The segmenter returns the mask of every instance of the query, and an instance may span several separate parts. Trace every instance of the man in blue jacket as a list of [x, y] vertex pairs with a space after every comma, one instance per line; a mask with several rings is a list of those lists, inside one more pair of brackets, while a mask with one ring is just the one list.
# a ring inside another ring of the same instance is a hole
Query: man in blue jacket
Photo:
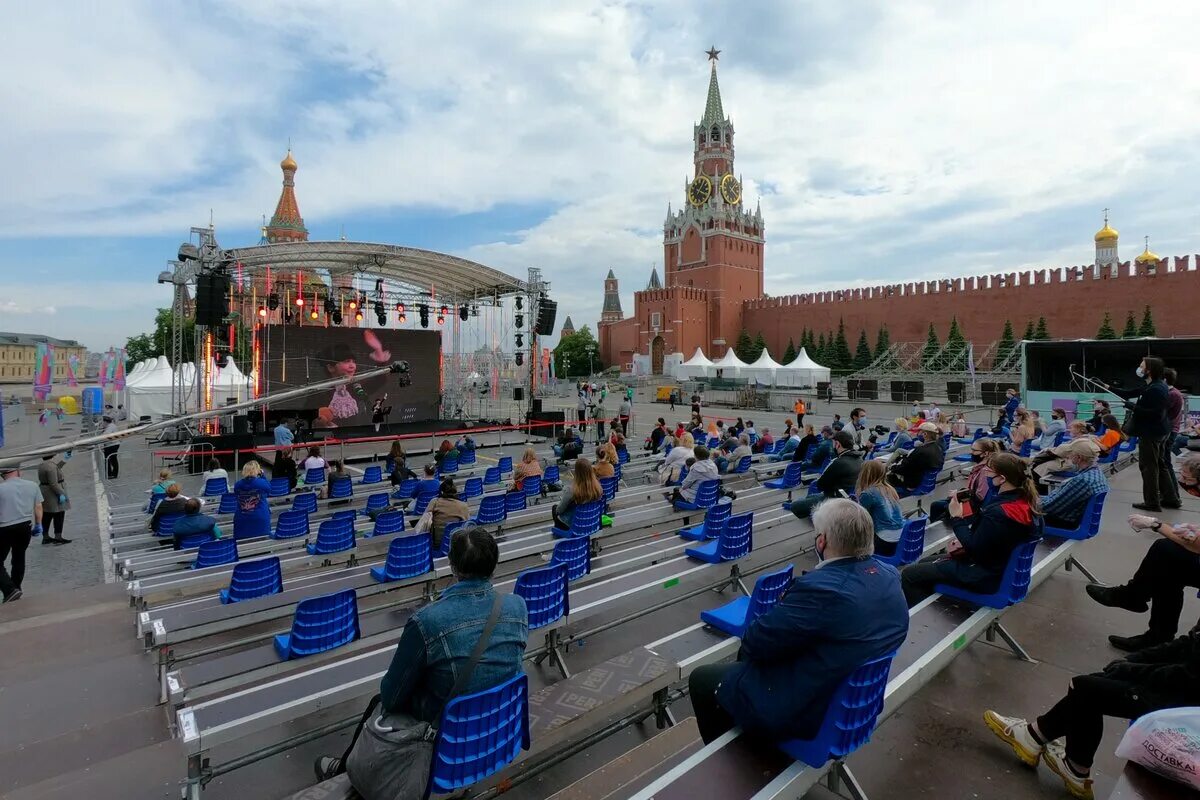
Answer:
[[736, 725], [751, 734], [778, 740], [813, 737], [817, 733], [837, 686], [863, 663], [897, 650], [906, 639], [909, 617], [896, 569], [872, 558], [874, 532], [871, 517], [860, 505], [846, 499], [831, 499], [819, 505], [813, 515], [818, 556], [822, 558], [816, 569], [794, 580], [776, 605], [746, 628], [737, 663], [698, 667], [689, 678], [690, 693], [702, 738], [709, 743]]

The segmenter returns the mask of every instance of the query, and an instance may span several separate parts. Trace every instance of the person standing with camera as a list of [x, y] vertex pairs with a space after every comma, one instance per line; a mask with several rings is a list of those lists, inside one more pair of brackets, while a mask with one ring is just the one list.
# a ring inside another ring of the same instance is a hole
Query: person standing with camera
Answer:
[[[1128, 435], [1138, 437], [1138, 464], [1143, 484], [1143, 502], [1132, 504], [1133, 508], [1143, 511], [1160, 512], [1165, 508], [1176, 509], [1181, 507], [1178, 491], [1172, 473], [1164, 461], [1164, 450], [1167, 446], [1172, 429], [1172, 421], [1168, 416], [1169, 390], [1164, 378], [1164, 363], [1161, 358], [1146, 356], [1136, 369], [1137, 376], [1143, 380], [1145, 385], [1132, 390], [1120, 390], [1105, 385], [1105, 389], [1126, 400], [1126, 407], [1130, 409], [1124, 430]], [[1137, 398], [1133, 405], [1127, 401]]]

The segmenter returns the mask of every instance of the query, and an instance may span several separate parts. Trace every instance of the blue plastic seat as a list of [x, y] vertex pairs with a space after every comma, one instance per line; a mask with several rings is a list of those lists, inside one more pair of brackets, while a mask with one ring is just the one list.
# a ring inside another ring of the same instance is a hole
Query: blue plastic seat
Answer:
[[179, 542], [179, 549], [184, 550], [195, 549], [206, 543], [213, 541], [215, 538], [211, 530], [203, 532], [195, 533], [181, 536]]
[[370, 535], [375, 536], [387, 535], [400, 532], [405, 530], [405, 517], [401, 511], [390, 511], [379, 514], [375, 519], [373, 529]]
[[752, 463], [752, 457], [748, 455], [741, 457], [733, 469], [728, 471], [731, 474], [740, 474], [748, 472], [750, 470]]
[[790, 563], [785, 568], [759, 576], [750, 596], [740, 596], [719, 608], [701, 611], [701, 621], [735, 637], [742, 637], [751, 623], [769, 610], [776, 604], [792, 581], [794, 568]]
[[368, 485], [382, 482], [382, 468], [378, 465], [372, 465], [365, 468], [363, 475], [360, 481], [361, 484]]
[[814, 768], [819, 768], [832, 759], [843, 759], [869, 740], [883, 706], [887, 683], [894, 652], [867, 662], [856, 670], [838, 686], [831, 699], [822, 724], [816, 736], [810, 740], [796, 739], [782, 742], [777, 745], [784, 753]]
[[415, 577], [428, 573], [433, 570], [433, 557], [430, 544], [430, 534], [426, 532], [395, 537], [390, 543], [385, 563], [382, 567], [372, 567], [371, 572], [372, 578], [378, 582], [383, 583]]
[[828, 451], [820, 462], [808, 464], [804, 462], [800, 462], [802, 469], [802, 474], [812, 475], [822, 473], [832, 460], [831, 455]]
[[353, 525], [348, 523], [344, 520], [330, 519], [319, 524], [316, 541], [307, 545], [306, 549], [309, 555], [327, 555], [354, 549], [356, 545], [356, 539]]
[[309, 516], [307, 512], [294, 510], [281, 511], [277, 517], [275, 529], [269, 537], [276, 539], [285, 539], [301, 537], [309, 535]]
[[550, 561], [551, 565], [563, 564], [567, 565], [567, 577], [570, 582], [590, 573], [591, 569], [590, 557], [591, 541], [588, 536], [574, 538], [569, 538], [555, 543]]
[[574, 508], [569, 529], [552, 528], [551, 533], [558, 538], [571, 538], [588, 537], [600, 530], [604, 501], [603, 499], [580, 504]]
[[614, 476], [618, 482], [622, 479], [622, 465], [619, 460], [618, 463], [614, 465]]
[[164, 498], [166, 494], [158, 493], [152, 493], [148, 500], [146, 507], [143, 509], [145, 513], [152, 514], [157, 506]]
[[414, 496], [419, 483], [417, 479], [413, 478], [408, 478], [402, 480], [393, 494], [393, 499], [408, 499]]
[[940, 472], [940, 468], [935, 468], [926, 472], [922, 479], [920, 484], [915, 488], [910, 490], [902, 487], [896, 490], [900, 498], [925, 496], [931, 493], [935, 490]]
[[326, 471], [324, 467], [306, 469], [304, 480], [305, 484], [311, 486], [325, 483], [326, 479]]
[[725, 526], [732, 512], [732, 503], [726, 502], [719, 502], [707, 508], [704, 521], [698, 525], [683, 529], [678, 533], [682, 538], [694, 541], [703, 541], [718, 537]]
[[617, 452], [619, 465], [628, 463], [630, 460], [630, 456], [627, 449], [618, 449]]
[[277, 556], [250, 561], [238, 561], [232, 571], [229, 587], [218, 592], [221, 604], [233, 603], [282, 592], [283, 586], [280, 560]]
[[511, 456], [500, 456], [499, 458], [497, 467], [502, 475], [513, 471], [512, 459]]
[[560, 482], [560, 468], [557, 464], [547, 466], [543, 472], [542, 483], [548, 484]]
[[419, 517], [423, 515], [431, 501], [437, 496], [436, 492], [426, 492], [418, 495], [407, 510], [408, 515]]
[[758, 435], [755, 433], [749, 433], [748, 436], [750, 445], [753, 446], [755, 445], [758, 439]]
[[1138, 436], [1131, 436], [1128, 440], [1120, 444], [1118, 448], [1120, 452], [1132, 452], [1138, 447]]
[[154, 535], [158, 537], [172, 537], [175, 524], [184, 515], [181, 513], [169, 513], [160, 516], [158, 522], [158, 529]]
[[533, 498], [540, 497], [542, 484], [542, 476], [528, 476], [523, 479], [521, 483], [522, 490], [527, 498]]
[[619, 479], [615, 474], [611, 476], [598, 479], [603, 493], [605, 502], [611, 502], [615, 497], [618, 489]]
[[312, 655], [339, 647], [359, 638], [360, 633], [356, 593], [352, 588], [338, 592], [304, 599], [298, 603], [293, 618], [291, 632], [273, 637], [276, 651], [282, 661]]
[[1097, 459], [1097, 464], [1111, 464], [1116, 462], [1121, 452], [1120, 447], [1114, 447], [1106, 454]]
[[440, 545], [434, 555], [445, 557], [449, 555], [450, 546], [453, 536], [456, 532], [465, 527], [471, 521], [467, 520], [453, 521], [447, 522], [443, 529]]
[[444, 456], [438, 469], [439, 475], [448, 475], [457, 473], [459, 468], [459, 459], [456, 451], [451, 450]]
[[920, 559], [924, 550], [924, 540], [928, 522], [928, 515], [923, 515], [906, 520], [903, 527], [893, 555], [887, 556], [876, 554], [875, 559], [899, 567], [914, 563]]
[[493, 688], [452, 699], [443, 712], [435, 741], [429, 784], [425, 795], [450, 793], [478, 782], [496, 773], [513, 761], [521, 750], [529, 748], [528, 694], [527, 676], [520, 671], [516, 676]]
[[236, 512], [238, 508], [237, 495], [230, 492], [221, 495], [217, 511], [218, 514], [231, 514]]
[[495, 485], [501, 483], [501, 472], [498, 466], [494, 467], [486, 467], [483, 481], [485, 485]]
[[311, 491], [306, 491], [298, 494], [293, 497], [291, 506], [292, 510], [301, 511], [308, 513], [312, 513], [316, 511], [317, 507], [317, 498], [315, 493]]
[[1014, 548], [997, 589], [989, 594], [976, 593], [959, 587], [945, 584], [937, 584], [933, 590], [948, 597], [965, 601], [981, 606], [1002, 609], [1019, 602], [1027, 595], [1030, 583], [1033, 558], [1040, 539], [1036, 539]]
[[567, 564], [553, 564], [545, 567], [528, 570], [519, 574], [514, 585], [514, 593], [524, 598], [527, 604], [529, 628], [531, 630], [546, 626], [569, 614], [569, 602], [567, 572]]
[[377, 511], [387, 508], [390, 502], [390, 498], [388, 492], [378, 492], [370, 495], [367, 498], [365, 509], [366, 512]]
[[695, 499], [690, 502], [683, 500], [674, 501], [674, 508], [678, 511], [695, 511], [708, 508], [716, 503], [719, 497], [720, 482], [716, 479], [710, 479], [699, 482], [696, 487]]
[[497, 525], [503, 522], [507, 517], [505, 496], [497, 494], [484, 496], [474, 516], [471, 521], [477, 525]]
[[686, 548], [685, 555], [707, 563], [719, 563], [739, 559], [753, 550], [752, 532], [753, 522], [753, 512], [730, 517], [719, 536], [696, 547]]
[[334, 512], [331, 517], [332, 520], [344, 520], [353, 526], [357, 517], [357, 511], [352, 509], [345, 509]]
[[791, 462], [785, 467], [783, 475], [778, 478], [766, 481], [762, 484], [767, 488], [789, 490], [798, 487], [801, 483], [803, 471], [803, 464], [800, 462]]
[[1046, 536], [1055, 538], [1079, 540], [1090, 539], [1099, 533], [1102, 514], [1107, 492], [1101, 492], [1089, 498], [1078, 525], [1072, 529], [1057, 528], [1046, 524], [1044, 531]]
[[504, 496], [506, 514], [518, 511], [525, 510], [527, 506], [526, 496], [523, 491], [519, 490], [508, 491]]
[[462, 491], [459, 494], [459, 499], [465, 501], [475, 497], [483, 496], [484, 491], [482, 478], [476, 477], [466, 478]]
[[459, 451], [458, 460], [459, 465], [472, 465], [476, 463], [476, 451], [473, 449], [468, 449]]
[[1033, 451], [1033, 439], [1027, 439], [1021, 443], [1017, 455], [1022, 458], [1029, 458]]
[[763, 445], [761, 452], [765, 455], [770, 455], [775, 452], [777, 443], [773, 441]]
[[710, 450], [715, 449], [720, 443], [720, 439], [715, 436], [709, 436], [706, 441], [706, 447]]
[[666, 484], [672, 486], [681, 486], [689, 471], [689, 469], [685, 464], [681, 469], [678, 478], [674, 481]]
[[269, 497], [278, 497], [285, 496], [290, 493], [291, 489], [290, 481], [288, 477], [285, 476], [281, 477], [273, 477], [270, 481], [270, 488], [268, 493]]
[[974, 434], [970, 437], [956, 437], [954, 441], [963, 444], [971, 444], [975, 441], [984, 437], [987, 433], [984, 428], [980, 427], [975, 430]]
[[215, 477], [207, 480], [204, 487], [202, 496], [207, 497], [217, 497], [229, 492], [229, 488], [226, 478]]
[[238, 562], [239, 557], [236, 541], [232, 536], [221, 539], [207, 541], [199, 545], [191, 569], [198, 569]]
[[330, 485], [329, 494], [329, 499], [345, 499], [353, 496], [353, 482], [349, 475], [335, 477]]

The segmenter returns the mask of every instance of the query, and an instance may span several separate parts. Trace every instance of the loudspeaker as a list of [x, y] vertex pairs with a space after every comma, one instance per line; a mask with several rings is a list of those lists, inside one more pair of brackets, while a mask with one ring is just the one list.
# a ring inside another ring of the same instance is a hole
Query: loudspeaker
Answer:
[[924, 384], [920, 381], [905, 381], [905, 400], [910, 402], [913, 401], [924, 401]]
[[523, 401], [524, 397], [524, 387], [517, 386], [513, 390], [513, 401]]
[[1007, 400], [1005, 393], [1008, 388], [1012, 388], [1019, 391], [1019, 386], [1014, 383], [982, 383], [980, 386], [982, 404], [989, 406], [1003, 406]]
[[818, 382], [816, 388], [818, 399], [822, 399], [828, 402], [832, 402], [833, 395], [832, 390], [832, 384], [829, 382]]
[[548, 298], [541, 298], [539, 301], [536, 328], [535, 333], [540, 336], [546, 336], [552, 334], [554, 327], [557, 309], [557, 302]]
[[852, 379], [847, 381], [847, 386], [848, 398], [852, 400], [878, 400], [878, 382], [874, 380], [860, 380]]
[[235, 434], [249, 434], [254, 432], [252, 420], [248, 415], [242, 414], [233, 415], [233, 430]]
[[227, 276], [216, 274], [200, 274], [197, 279], [197, 285], [195, 303], [196, 324], [204, 326], [215, 327], [223, 326], [225, 317], [229, 314], [229, 290], [230, 282]]
[[905, 381], [890, 381], [890, 390], [891, 400], [894, 402], [905, 402]]
[[960, 381], [947, 381], [947, 392], [949, 402], [958, 404], [965, 403], [965, 383]]
[[531, 402], [531, 413], [538, 414], [542, 413], [543, 409], [543, 400], [539, 397], [534, 397]]

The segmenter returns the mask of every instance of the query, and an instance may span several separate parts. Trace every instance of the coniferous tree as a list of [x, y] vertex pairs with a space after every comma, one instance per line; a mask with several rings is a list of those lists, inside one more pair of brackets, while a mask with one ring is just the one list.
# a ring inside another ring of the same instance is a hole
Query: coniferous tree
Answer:
[[805, 327], [802, 332], [799, 343], [799, 349], [808, 349], [810, 354], [815, 346], [812, 336], [813, 336], [812, 332], [809, 328]]
[[822, 332], [819, 336], [818, 341], [811, 355], [814, 360], [823, 366], [828, 366], [826, 363], [826, 343], [825, 334]]
[[864, 329], [860, 334], [854, 356], [853, 366], [855, 370], [861, 370], [871, 365], [873, 359], [871, 349]]
[[921, 364], [924, 369], [931, 370], [936, 370], [938, 366], [938, 354], [941, 348], [941, 345], [934, 327], [933, 323], [930, 323], [926, 343], [922, 351], [921, 358]]
[[1099, 340], [1114, 340], [1118, 338], [1117, 334], [1112, 325], [1111, 314], [1106, 311], [1101, 325], [1097, 333], [1095, 338]]
[[745, 362], [750, 362], [755, 359], [750, 355], [753, 347], [753, 343], [746, 329], [742, 329], [739, 334], [735, 343], [734, 351], [738, 358]]
[[890, 348], [890, 334], [885, 324], [880, 326], [877, 336], [876, 345], [873, 355], [874, 359], [878, 360], [882, 359], [880, 366], [887, 367], [891, 365], [893, 360], [888, 352]]
[[845, 333], [844, 319], [840, 319], [837, 334], [834, 340], [835, 357], [837, 364], [836, 368], [844, 372], [850, 370], [853, 366], [853, 355], [850, 349]]
[[761, 355], [763, 351], [767, 349], [766, 342], [761, 331], [759, 331], [756, 336], [752, 345], [751, 352], [753, 356], [753, 360], [757, 360]]
[[1011, 320], [1006, 320], [1002, 335], [997, 347], [995, 361], [998, 365], [1002, 363], [1009, 357], [1015, 347], [1015, 336]]
[[1029, 319], [1021, 340], [1031, 341], [1036, 339], [1035, 325], [1033, 321]]
[[1156, 327], [1152, 317], [1150, 306], [1145, 306], [1141, 323], [1138, 330], [1138, 336], [1151, 337], [1156, 336]]
[[1124, 329], [1122, 333], [1122, 338], [1136, 338], [1138, 334], [1137, 324], [1132, 311], [1129, 311], [1127, 317]]
[[967, 342], [958, 325], [956, 316], [953, 316], [947, 339], [945, 354], [943, 358], [942, 368], [954, 370], [965, 370], [967, 359]]
[[797, 352], [793, 341], [790, 337], [781, 362], [786, 365], [794, 361], [797, 356]]
[[1040, 316], [1037, 323], [1034, 338], [1039, 341], [1049, 340], [1050, 336], [1048, 332], [1047, 322], [1044, 316]]

